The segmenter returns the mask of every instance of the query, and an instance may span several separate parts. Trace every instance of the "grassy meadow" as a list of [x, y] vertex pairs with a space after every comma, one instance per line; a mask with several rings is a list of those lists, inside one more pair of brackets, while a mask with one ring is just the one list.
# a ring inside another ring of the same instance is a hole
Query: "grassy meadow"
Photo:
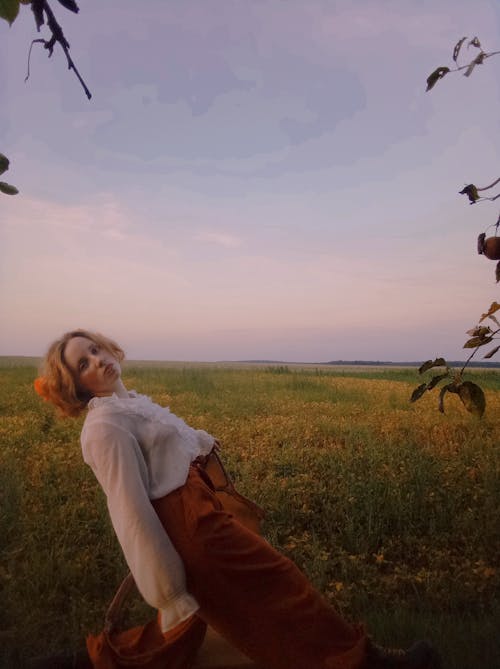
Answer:
[[[126, 385], [151, 396], [193, 425], [217, 436], [222, 442], [224, 459], [240, 490], [266, 509], [265, 535], [275, 546], [296, 561], [329, 600], [352, 620], [363, 620], [376, 640], [391, 645], [407, 644], [415, 638], [428, 637], [442, 649], [446, 669], [500, 668], [500, 462], [500, 372], [473, 372], [487, 395], [487, 410], [482, 420], [467, 414], [456, 396], [447, 397], [445, 416], [438, 413], [436, 391], [412, 405], [407, 400], [420, 379], [414, 369], [358, 369], [234, 366], [129, 363], [123, 372]], [[82, 462], [79, 443], [81, 420], [61, 419], [32, 392], [36, 362], [0, 358], [0, 667], [21, 667], [26, 659], [82, 645], [86, 633], [101, 630], [105, 609], [127, 571], [109, 523], [104, 498], [91, 472]], [[136, 599], [131, 604], [131, 620], [151, 613]]]

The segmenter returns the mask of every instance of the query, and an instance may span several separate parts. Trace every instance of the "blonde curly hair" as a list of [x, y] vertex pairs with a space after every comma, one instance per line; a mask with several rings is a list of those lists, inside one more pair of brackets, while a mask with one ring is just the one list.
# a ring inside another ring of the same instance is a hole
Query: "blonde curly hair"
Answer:
[[34, 386], [37, 393], [45, 400], [55, 405], [63, 416], [72, 417], [77, 417], [83, 412], [92, 396], [89, 392], [79, 387], [64, 357], [65, 348], [69, 340], [76, 337], [83, 337], [90, 340], [100, 347], [108, 351], [120, 362], [124, 359], [125, 355], [123, 351], [116, 342], [100, 334], [82, 329], [78, 329], [66, 333], [51, 344], [44, 358], [41, 368], [39, 377], [35, 379]]

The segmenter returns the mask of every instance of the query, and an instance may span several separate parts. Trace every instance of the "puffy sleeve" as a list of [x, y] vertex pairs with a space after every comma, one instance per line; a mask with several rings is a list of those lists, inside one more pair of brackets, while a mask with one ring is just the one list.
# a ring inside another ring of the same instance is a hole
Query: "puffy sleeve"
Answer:
[[166, 631], [191, 616], [199, 607], [196, 601], [186, 590], [184, 565], [163, 527], [148, 497], [148, 473], [140, 447], [134, 435], [120, 426], [101, 422], [82, 434], [82, 448], [84, 460], [92, 469], [107, 498], [107, 504], [112, 523], [126, 560], [141, 594], [150, 605], [161, 610], [162, 628]]

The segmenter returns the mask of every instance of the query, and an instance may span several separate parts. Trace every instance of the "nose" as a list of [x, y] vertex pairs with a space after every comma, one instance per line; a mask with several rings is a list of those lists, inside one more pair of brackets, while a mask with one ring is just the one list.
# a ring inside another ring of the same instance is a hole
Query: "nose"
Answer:
[[100, 367], [104, 365], [105, 363], [105, 361], [103, 357], [100, 353], [97, 353], [93, 355], [93, 361], [96, 367]]

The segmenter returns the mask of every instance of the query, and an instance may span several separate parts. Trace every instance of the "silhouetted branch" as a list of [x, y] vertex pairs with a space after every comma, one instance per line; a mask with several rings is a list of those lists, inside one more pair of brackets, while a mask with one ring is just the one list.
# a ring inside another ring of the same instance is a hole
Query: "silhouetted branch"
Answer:
[[491, 184], [485, 187], [479, 188], [478, 186], [477, 189], [479, 191], [487, 190], [490, 188], [494, 186], [498, 183], [500, 182], [500, 177]]
[[[24, 81], [27, 81], [30, 75], [30, 59], [32, 46], [36, 43], [43, 43], [44, 47], [49, 53], [49, 57], [51, 57], [56, 43], [59, 43], [65, 54], [68, 65], [68, 69], [73, 70], [83, 88], [88, 99], [90, 100], [92, 96], [69, 53], [70, 45], [66, 38], [49, 5], [47, 0], [32, 0], [32, 10], [34, 14], [38, 32], [45, 22], [44, 13], [46, 18], [47, 25], [52, 34], [50, 40], [40, 39], [33, 40], [29, 49], [27, 75]], [[71, 11], [79, 11], [75, 4]]]
[[437, 82], [450, 72], [456, 72], [466, 70], [464, 76], [469, 77], [476, 66], [484, 63], [487, 58], [500, 54], [500, 51], [496, 51], [487, 53], [483, 50], [477, 37], [475, 37], [468, 43], [468, 47], [472, 46], [481, 50], [479, 54], [467, 64], [460, 66], [459, 67], [457, 62], [458, 56], [463, 43], [468, 38], [464, 37], [455, 45], [453, 53], [453, 59], [457, 66], [456, 68], [450, 68], [446, 66], [441, 66], [432, 72], [427, 79], [427, 86], [426, 91], [430, 90], [435, 86]]

